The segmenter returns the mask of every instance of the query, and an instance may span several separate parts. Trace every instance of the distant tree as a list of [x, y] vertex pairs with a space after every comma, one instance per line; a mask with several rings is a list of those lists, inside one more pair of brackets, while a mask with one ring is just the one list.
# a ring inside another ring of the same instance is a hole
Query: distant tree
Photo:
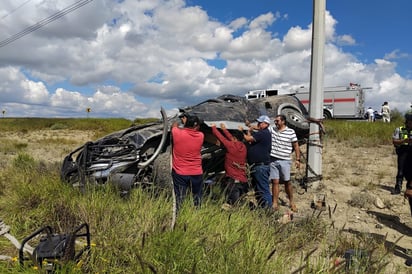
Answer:
[[396, 108], [392, 110], [391, 111], [391, 120], [402, 120], [404, 115]]
[[5, 117], [6, 109], [5, 111], [3, 108], [2, 113], [3, 119]]
[[87, 114], [87, 118], [89, 118], [89, 113], [91, 112], [91, 108], [89, 107], [87, 107], [86, 110]]

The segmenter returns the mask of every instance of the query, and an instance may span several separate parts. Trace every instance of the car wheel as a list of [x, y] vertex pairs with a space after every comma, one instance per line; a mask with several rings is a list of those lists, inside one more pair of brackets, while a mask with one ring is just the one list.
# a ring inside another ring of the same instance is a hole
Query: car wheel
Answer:
[[289, 107], [281, 110], [281, 114], [283, 114], [286, 118], [287, 125], [291, 128], [294, 129], [297, 135], [300, 136], [308, 133], [309, 128], [309, 124], [307, 120], [298, 110]]
[[154, 160], [153, 165], [152, 179], [155, 186], [161, 189], [172, 190], [173, 182], [172, 184], [171, 167], [171, 158], [170, 160], [171, 155], [169, 151], [166, 151], [166, 152], [159, 154], [158, 157]]

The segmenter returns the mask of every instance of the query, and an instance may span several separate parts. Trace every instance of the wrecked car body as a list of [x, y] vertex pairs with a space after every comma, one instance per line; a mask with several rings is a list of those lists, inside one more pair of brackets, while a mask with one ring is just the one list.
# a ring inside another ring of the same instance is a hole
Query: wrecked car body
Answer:
[[98, 184], [112, 183], [120, 188], [122, 192], [127, 192], [133, 187], [141, 185], [154, 185], [163, 188], [171, 185], [170, 144], [170, 125], [174, 122], [180, 120], [179, 115], [186, 113], [190, 115], [196, 115], [203, 121], [200, 130], [205, 134], [204, 142], [201, 152], [205, 180], [212, 180], [224, 171], [224, 148], [216, 146], [216, 139], [213, 135], [210, 126], [213, 122], [217, 125], [224, 122], [228, 131], [236, 131], [240, 125], [244, 127], [246, 121], [253, 121], [261, 115], [265, 114], [272, 118], [279, 114], [285, 114], [288, 126], [295, 130], [299, 140], [305, 139], [309, 132], [309, 124], [306, 119], [308, 114], [306, 109], [294, 95], [285, 95], [273, 96], [250, 101], [243, 97], [232, 95], [222, 95], [222, 96], [204, 101], [196, 105], [180, 108], [178, 113], [172, 117], [167, 117], [165, 111], [161, 109], [162, 119], [156, 122], [135, 126], [110, 134], [93, 142], [89, 142], [71, 152], [64, 159], [61, 170], [61, 180], [73, 185], [82, 187], [89, 183]]

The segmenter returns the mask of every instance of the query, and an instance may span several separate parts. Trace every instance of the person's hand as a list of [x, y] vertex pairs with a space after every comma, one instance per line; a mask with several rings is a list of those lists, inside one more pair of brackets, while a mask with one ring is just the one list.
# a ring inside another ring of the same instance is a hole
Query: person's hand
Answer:
[[221, 123], [220, 125], [221, 129], [226, 129], [226, 127], [224, 123]]
[[243, 132], [244, 131], [243, 127], [239, 125], [238, 128], [238, 130]]
[[213, 122], [211, 125], [211, 127], [215, 127], [216, 126]]
[[408, 138], [409, 139], [403, 139], [401, 140], [401, 144], [410, 144], [412, 139]]
[[188, 117], [185, 116], [181, 117], [181, 121], [183, 125], [185, 125], [187, 120], [187, 118]]
[[300, 168], [300, 164], [301, 166], [300, 160], [295, 160], [295, 166], [298, 170]]

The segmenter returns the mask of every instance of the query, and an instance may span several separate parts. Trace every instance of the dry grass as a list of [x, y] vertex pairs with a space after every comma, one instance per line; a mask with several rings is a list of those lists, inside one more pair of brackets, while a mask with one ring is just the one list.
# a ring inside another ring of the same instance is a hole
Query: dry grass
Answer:
[[[235, 268], [240, 273], [325, 273], [345, 273], [344, 253], [350, 249], [365, 251], [368, 255], [358, 259], [352, 266], [356, 273], [394, 273], [405, 272], [404, 259], [394, 255], [394, 248], [409, 248], [411, 235], [404, 235], [401, 229], [408, 209], [400, 197], [392, 197], [387, 190], [392, 186], [396, 166], [391, 144], [374, 138], [365, 141], [363, 130], [347, 124], [334, 122], [327, 126], [327, 132], [334, 132], [324, 140], [322, 186], [319, 190], [296, 191], [295, 198], [299, 208], [292, 222], [283, 225], [277, 220], [289, 211], [285, 205], [277, 214], [251, 210], [245, 205], [228, 212], [221, 210], [222, 198], [207, 197], [201, 210], [194, 211], [189, 201], [185, 204], [175, 231], [170, 231], [170, 211], [171, 201], [169, 196], [137, 188], [126, 201], [121, 199], [113, 187], [91, 188], [84, 193], [62, 184], [58, 178], [59, 164], [65, 155], [79, 145], [96, 138], [95, 133], [87, 131], [62, 129], [60, 125], [54, 127], [60, 129], [20, 130], [0, 134], [1, 165], [0, 178], [0, 216], [12, 226], [12, 231], [21, 239], [43, 224], [50, 224], [58, 230], [63, 231], [81, 222], [89, 223], [92, 230], [93, 252], [80, 268], [69, 265], [66, 272], [111, 273], [230, 273]], [[309, 208], [313, 194], [325, 193], [327, 205], [325, 212]], [[0, 272], [16, 273], [21, 271], [14, 264], [0, 264]], [[381, 215], [400, 216], [399, 222], [392, 222], [392, 227], [380, 221]], [[386, 207], [383, 211], [375, 208], [373, 202], [375, 197], [381, 197]], [[10, 254], [11, 250], [5, 242], [0, 240], [0, 254]], [[389, 135], [392, 129], [384, 133], [379, 129], [373, 129], [369, 134]], [[346, 135], [350, 132], [360, 133], [355, 142]], [[282, 189], [281, 198], [288, 201]], [[398, 241], [402, 234], [407, 239]], [[375, 163], [379, 161], [385, 168]]]

